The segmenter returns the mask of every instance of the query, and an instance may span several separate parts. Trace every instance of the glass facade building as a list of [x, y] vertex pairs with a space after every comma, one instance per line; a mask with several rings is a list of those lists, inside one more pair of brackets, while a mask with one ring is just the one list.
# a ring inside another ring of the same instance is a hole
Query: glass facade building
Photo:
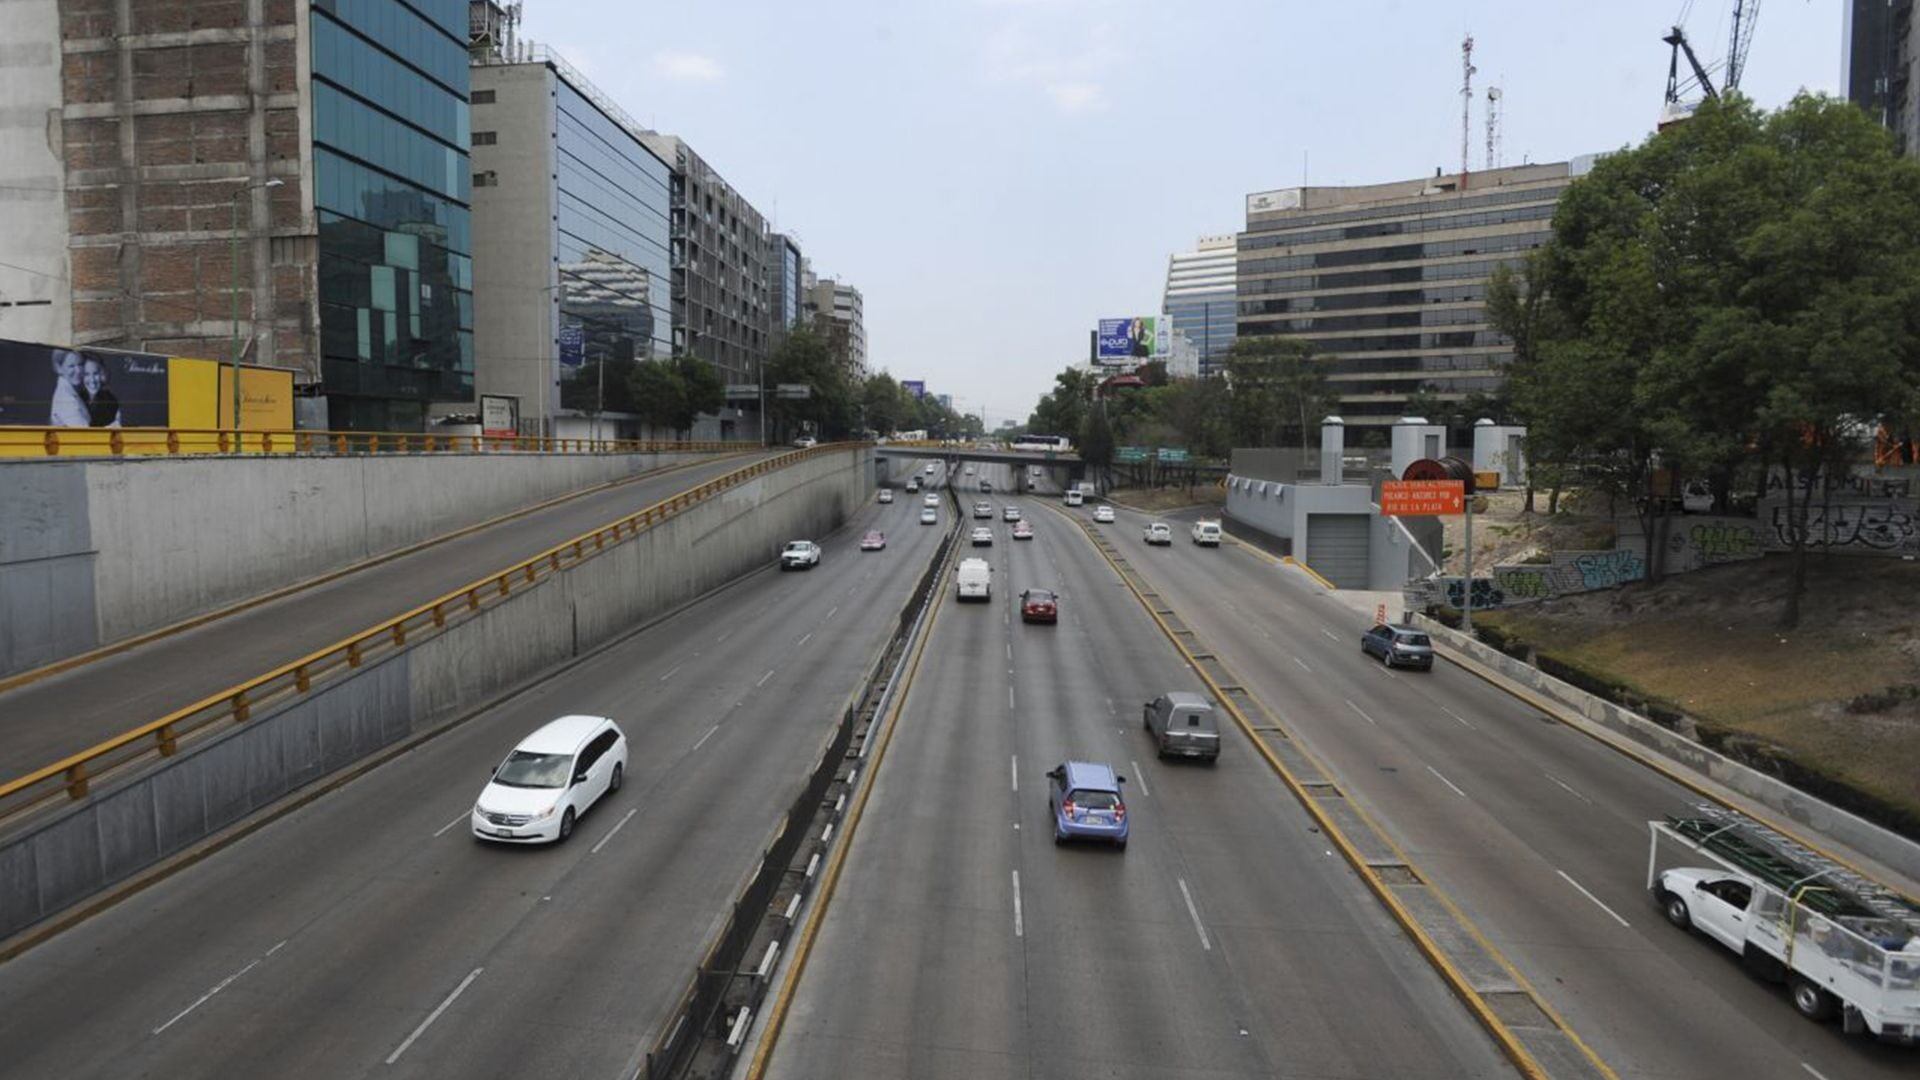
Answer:
[[1451, 176], [1367, 187], [1293, 189], [1249, 196], [1247, 230], [1238, 237], [1237, 334], [1242, 337], [1278, 334], [1302, 337], [1314, 345], [1348, 426], [1389, 425], [1405, 412], [1408, 396], [1422, 392], [1453, 400], [1501, 387], [1512, 344], [1486, 322], [1486, 286], [1494, 267], [1516, 261], [1548, 240], [1556, 201], [1584, 163], [1519, 166], [1477, 174], [1463, 193]]
[[1236, 259], [1236, 237], [1231, 235], [1201, 237], [1194, 250], [1171, 255], [1162, 308], [1163, 315], [1171, 321], [1173, 331], [1184, 336], [1195, 348], [1199, 376], [1205, 377], [1224, 372], [1226, 357], [1237, 334]]
[[321, 367], [331, 426], [342, 429], [420, 430], [431, 402], [473, 400], [473, 328], [468, 100], [467, 5], [463, 0], [311, 0], [314, 196], [319, 235], [319, 290]]

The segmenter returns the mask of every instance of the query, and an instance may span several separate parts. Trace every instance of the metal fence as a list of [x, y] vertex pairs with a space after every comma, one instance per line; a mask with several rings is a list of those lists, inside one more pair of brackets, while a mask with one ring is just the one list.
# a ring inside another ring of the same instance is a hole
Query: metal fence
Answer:
[[229, 454], [314, 455], [429, 454], [440, 453], [617, 453], [716, 452], [751, 448], [759, 444], [732, 441], [627, 440], [494, 435], [293, 430], [247, 430], [171, 428], [93, 428], [20, 426], [0, 428], [0, 458], [164, 456]]

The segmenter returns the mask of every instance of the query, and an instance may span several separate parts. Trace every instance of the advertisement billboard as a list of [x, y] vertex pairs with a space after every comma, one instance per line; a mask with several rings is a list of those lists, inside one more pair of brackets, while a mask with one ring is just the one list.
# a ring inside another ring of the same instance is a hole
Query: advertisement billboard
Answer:
[[917, 399], [924, 398], [926, 393], [926, 383], [922, 380], [902, 380], [899, 386]]
[[502, 395], [480, 395], [481, 423], [483, 434], [487, 436], [504, 437], [516, 435], [518, 422], [518, 400], [514, 397]]
[[1100, 319], [1098, 325], [1096, 359], [1098, 363], [1106, 365], [1130, 365], [1146, 360], [1153, 355], [1156, 339], [1156, 317], [1148, 317]]

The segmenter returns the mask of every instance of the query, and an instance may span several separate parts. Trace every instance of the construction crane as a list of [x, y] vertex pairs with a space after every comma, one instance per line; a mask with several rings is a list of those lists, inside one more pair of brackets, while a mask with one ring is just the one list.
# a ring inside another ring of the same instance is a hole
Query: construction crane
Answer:
[[1723, 93], [1730, 93], [1738, 89], [1746, 64], [1747, 54], [1751, 44], [1760, 6], [1760, 0], [1734, 0], [1731, 18], [1732, 25], [1729, 50], [1726, 60], [1721, 89]]
[[1664, 102], [1669, 106], [1678, 106], [1683, 87], [1679, 79], [1679, 59], [1683, 53], [1694, 74], [1694, 79], [1700, 86], [1706, 98], [1712, 99], [1718, 96], [1706, 71], [1693, 51], [1682, 26], [1674, 25], [1670, 33], [1661, 39], [1671, 47], [1670, 65]]
[[[1732, 0], [1730, 37], [1727, 56], [1720, 65], [1721, 85], [1716, 89], [1709, 75], [1710, 68], [1702, 64], [1693, 50], [1683, 26], [1694, 0], [1687, 0], [1663, 42], [1670, 46], [1670, 61], [1663, 114], [1663, 124], [1691, 110], [1681, 103], [1681, 96], [1697, 83], [1704, 98], [1714, 99], [1737, 91], [1745, 71], [1761, 4], [1759, 0]], [[1679, 65], [1682, 54], [1692, 72], [1692, 81], [1682, 84]]]

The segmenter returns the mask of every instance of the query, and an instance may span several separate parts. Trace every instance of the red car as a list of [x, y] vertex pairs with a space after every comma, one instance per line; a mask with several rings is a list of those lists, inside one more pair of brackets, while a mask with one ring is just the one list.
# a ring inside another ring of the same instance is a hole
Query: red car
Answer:
[[1043, 589], [1027, 589], [1021, 593], [1021, 610], [1023, 623], [1045, 623], [1052, 624], [1057, 622], [1057, 600], [1055, 594]]
[[1012, 538], [1015, 540], [1031, 540], [1034, 534], [1031, 525], [1023, 521], [1015, 524], [1012, 530]]
[[884, 549], [886, 545], [886, 538], [883, 532], [877, 530], [873, 530], [865, 533], [860, 543], [860, 550], [865, 551], [875, 551]]

